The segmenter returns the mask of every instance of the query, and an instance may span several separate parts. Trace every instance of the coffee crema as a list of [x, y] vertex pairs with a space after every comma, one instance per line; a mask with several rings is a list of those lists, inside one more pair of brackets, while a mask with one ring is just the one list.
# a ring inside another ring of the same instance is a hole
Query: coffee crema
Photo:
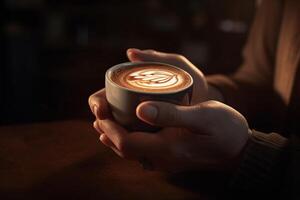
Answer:
[[145, 65], [129, 66], [117, 69], [112, 73], [111, 78], [112, 81], [121, 86], [126, 88], [138, 91], [147, 92], [171, 92], [180, 90], [187, 87], [191, 84], [192, 80], [189, 74], [183, 70], [171, 66], [165, 65], [157, 65], [151, 64], [153, 65]]

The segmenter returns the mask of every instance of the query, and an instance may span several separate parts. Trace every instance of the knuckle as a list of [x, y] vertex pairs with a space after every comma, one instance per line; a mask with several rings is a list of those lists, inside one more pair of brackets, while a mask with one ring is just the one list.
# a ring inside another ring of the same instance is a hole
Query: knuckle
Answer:
[[185, 62], [187, 60], [186, 57], [180, 54], [174, 54], [177, 59], [182, 62]]
[[100, 100], [101, 101], [102, 98], [105, 97], [105, 92], [104, 94], [102, 93], [106, 91], [104, 90], [106, 89], [102, 89], [98, 91], [89, 96], [88, 101], [88, 103], [92, 106], [93, 104], [97, 104]]
[[148, 54], [158, 54], [158, 52], [152, 49], [147, 49], [145, 50], [142, 51]]
[[218, 101], [214, 100], [211, 100], [207, 101], [207, 104], [211, 105], [216, 104], [218, 104]]
[[205, 103], [199, 103], [197, 104], [192, 106], [189, 108], [196, 110], [200, 110], [204, 109], [205, 106], [203, 104]]
[[162, 113], [166, 113], [165, 117], [164, 115], [159, 116], [159, 121], [165, 122], [168, 123], [168, 122], [175, 123], [180, 121], [181, 120], [181, 116], [180, 113], [177, 108], [175, 108], [171, 107], [173, 108], [164, 107], [165, 111]]
[[93, 105], [95, 101], [95, 97], [93, 93], [92, 96], [91, 94], [88, 99], [88, 103], [91, 107]]
[[92, 113], [95, 114], [94, 111], [95, 113], [94, 108], [93, 98], [91, 95], [88, 99], [88, 104]]
[[181, 121], [181, 116], [178, 111], [174, 111], [171, 115], [170, 119], [174, 122], [178, 122]]
[[92, 95], [90, 95], [88, 99], [88, 104], [91, 106], [92, 99]]
[[204, 102], [206, 103], [202, 105], [203, 109], [215, 109], [221, 106], [223, 104], [221, 102], [213, 100], [208, 100], [210, 101]]

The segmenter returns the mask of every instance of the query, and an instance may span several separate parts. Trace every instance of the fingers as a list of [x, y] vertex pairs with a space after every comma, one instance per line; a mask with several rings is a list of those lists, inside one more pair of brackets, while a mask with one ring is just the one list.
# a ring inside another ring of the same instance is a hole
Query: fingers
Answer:
[[153, 50], [141, 50], [132, 48], [127, 50], [127, 55], [130, 61], [135, 62], [141, 61], [160, 62], [171, 64], [177, 66], [181, 66], [186, 65], [187, 62], [189, 62], [184, 56], [176, 54], [166, 53], [160, 52]]
[[193, 77], [194, 81], [194, 90], [199, 91], [198, 95], [197, 93], [193, 94], [193, 98], [192, 102], [193, 104], [207, 100], [207, 83], [204, 74], [186, 58], [184, 56], [177, 54], [166, 53], [160, 52], [153, 50], [141, 50], [132, 48], [127, 50], [127, 55], [130, 61], [133, 62], [145, 61], [156, 62], [160, 62], [170, 64], [178, 67], [186, 71]]
[[109, 138], [104, 134], [104, 133], [100, 135], [99, 139], [102, 143], [108, 147], [115, 148], [115, 146]]
[[112, 149], [115, 153], [121, 157], [125, 157], [124, 156], [122, 153], [122, 152], [119, 151], [112, 142], [105, 134], [101, 134], [99, 138], [100, 141], [106, 146]]
[[103, 131], [106, 135], [119, 150], [122, 150], [123, 148], [123, 144], [126, 137], [126, 134], [128, 134], [127, 130], [122, 127], [113, 121], [109, 119], [104, 119], [106, 120], [97, 120], [97, 122], [99, 126]]
[[110, 115], [109, 106], [107, 100], [106, 101], [105, 89], [103, 89], [91, 95], [88, 100], [89, 105], [91, 110], [96, 117], [96, 118], [101, 119], [105, 119], [109, 117]]
[[97, 121], [98, 120], [94, 121], [93, 126], [98, 133], [102, 134], [103, 132], [103, 131], [99, 126], [97, 122]]
[[123, 128], [111, 120], [108, 119], [104, 120], [98, 120], [97, 122], [105, 134], [106, 135], [101, 135], [100, 140], [106, 145], [113, 149], [118, 151], [118, 155], [124, 158], [133, 159], [138, 159], [141, 157], [154, 158], [158, 156], [162, 151], [160, 150], [166, 145], [162, 145], [162, 140], [158, 134], [152, 134], [139, 132], [129, 133]]
[[101, 134], [99, 140], [105, 145], [110, 148], [119, 156], [123, 158], [129, 158], [129, 156], [125, 153], [124, 146], [124, 142], [127, 132], [126, 130], [114, 122], [108, 119], [104, 120], [97, 120], [96, 122], [97, 124], [105, 134]]
[[100, 127], [97, 121], [98, 120], [94, 121], [93, 126], [97, 131], [99, 134], [100, 132], [100, 135], [99, 140], [105, 145], [112, 148], [116, 148], [115, 146], [109, 138], [105, 135], [103, 130]]
[[165, 102], [155, 101], [148, 101], [142, 103], [137, 106], [136, 112], [137, 116], [142, 120], [152, 125], [160, 126], [165, 127], [183, 127], [190, 128], [200, 123], [202, 118], [201, 113], [201, 106], [181, 106]]

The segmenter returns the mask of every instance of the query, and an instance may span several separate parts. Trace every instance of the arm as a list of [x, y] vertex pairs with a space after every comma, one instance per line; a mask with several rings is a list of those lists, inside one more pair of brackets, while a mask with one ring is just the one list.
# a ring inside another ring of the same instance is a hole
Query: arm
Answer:
[[[244, 62], [237, 72], [229, 76], [219, 75], [215, 75], [207, 77], [211, 90], [210, 94], [211, 98], [221, 99], [228, 104], [234, 107], [246, 116], [247, 120], [251, 122], [259, 121], [265, 126], [266, 122], [265, 118], [273, 122], [270, 127], [274, 130], [281, 128], [275, 126], [279, 120], [281, 121], [280, 117], [284, 108], [284, 104], [279, 96], [273, 89], [273, 81], [276, 52], [276, 46], [280, 27], [281, 15], [281, 8], [280, 1], [275, 1], [265, 0], [258, 10], [246, 45], [243, 52]], [[252, 131], [247, 144], [244, 149], [239, 167], [230, 182], [230, 188], [238, 195], [246, 191], [250, 194], [257, 195], [258, 191], [265, 194], [270, 194], [271, 190], [280, 186], [288, 157], [288, 140], [280, 135], [276, 133], [265, 134], [257, 131]]]
[[276, 112], [278, 113], [284, 106], [279, 96], [273, 91], [273, 77], [275, 62], [277, 40], [280, 27], [281, 13], [280, 7], [281, 9], [280, 1], [264, 0], [258, 10], [252, 26], [248, 40], [243, 52], [244, 62], [237, 72], [229, 76], [217, 75], [208, 76], [207, 80], [211, 88], [217, 88], [222, 94], [225, 103], [235, 108], [247, 117], [251, 122], [254, 119], [265, 122], [266, 116], [261, 115], [264, 113], [268, 114], [273, 110], [272, 107], [276, 106]]

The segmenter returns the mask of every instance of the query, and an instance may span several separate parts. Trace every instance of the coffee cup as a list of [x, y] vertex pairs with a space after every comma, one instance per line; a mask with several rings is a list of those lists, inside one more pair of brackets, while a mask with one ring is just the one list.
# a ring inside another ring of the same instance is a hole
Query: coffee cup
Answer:
[[190, 74], [183, 70], [175, 66], [168, 64], [156, 62], [129, 62], [116, 65], [107, 70], [105, 77], [105, 81], [106, 97], [110, 107], [114, 119], [120, 124], [131, 131], [141, 131], [154, 132], [160, 129], [160, 127], [154, 127], [138, 119], [136, 115], [136, 108], [141, 102], [151, 100], [168, 102], [180, 105], [189, 105], [191, 100], [192, 92], [193, 80]]

